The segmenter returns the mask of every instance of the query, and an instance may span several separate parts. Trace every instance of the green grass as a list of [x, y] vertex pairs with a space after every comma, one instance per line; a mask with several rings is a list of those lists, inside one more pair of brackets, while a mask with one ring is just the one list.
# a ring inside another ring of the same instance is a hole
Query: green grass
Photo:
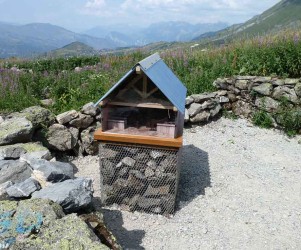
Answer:
[[[57, 114], [70, 109], [77, 109], [86, 103], [91, 101], [95, 102], [137, 62], [149, 55], [148, 51], [138, 50], [136, 52], [128, 54], [94, 56], [90, 57], [80, 57], [30, 60], [12, 59], [0, 61], [0, 84], [1, 88], [0, 99], [0, 113], [5, 112], [18, 111], [30, 106], [38, 104], [40, 99], [51, 98], [56, 102], [50, 109]], [[301, 77], [301, 46], [300, 33], [290, 32], [276, 37], [270, 36], [242, 41], [237, 41], [222, 47], [209, 47], [207, 51], [196, 48], [165, 50], [161, 52], [161, 56], [167, 64], [187, 87], [188, 94], [199, 93], [215, 90], [212, 84], [215, 79], [221, 77], [229, 77], [235, 75], [252, 75], [267, 76], [271, 75], [283, 77]], [[83, 68], [78, 72], [74, 71], [77, 66]], [[21, 71], [11, 70], [12, 66], [22, 70]]]

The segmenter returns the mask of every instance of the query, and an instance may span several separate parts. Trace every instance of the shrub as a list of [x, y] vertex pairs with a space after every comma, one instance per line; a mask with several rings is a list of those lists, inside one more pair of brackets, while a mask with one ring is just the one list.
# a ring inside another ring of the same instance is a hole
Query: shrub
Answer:
[[269, 113], [265, 112], [267, 111], [259, 110], [261, 111], [256, 111], [253, 115], [252, 120], [255, 125], [260, 127], [263, 128], [269, 128], [273, 127], [273, 120]]

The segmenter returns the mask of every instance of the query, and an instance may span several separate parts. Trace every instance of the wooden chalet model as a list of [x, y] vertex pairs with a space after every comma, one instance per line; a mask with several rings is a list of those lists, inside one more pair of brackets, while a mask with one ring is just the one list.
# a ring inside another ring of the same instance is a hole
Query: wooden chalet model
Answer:
[[155, 145], [171, 147], [181, 147], [184, 119], [186, 89], [180, 81], [163, 61], [160, 57], [158, 52], [138, 63], [107, 92], [96, 104], [100, 106], [102, 114], [102, 128], [96, 131], [94, 137], [97, 140]]

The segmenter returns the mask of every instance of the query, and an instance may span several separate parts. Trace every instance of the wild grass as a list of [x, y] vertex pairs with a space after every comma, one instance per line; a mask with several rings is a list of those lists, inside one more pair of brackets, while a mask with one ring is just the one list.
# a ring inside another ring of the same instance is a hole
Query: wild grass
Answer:
[[[49, 108], [57, 114], [70, 109], [77, 109], [84, 104], [91, 101], [95, 102], [116, 82], [132, 67], [139, 61], [151, 53], [138, 49], [137, 52], [129, 54], [95, 56], [91, 57], [78, 57], [68, 58], [27, 60], [11, 59], [0, 61], [0, 84], [1, 88], [0, 99], [0, 113], [21, 110], [29, 106], [39, 104], [41, 99], [52, 98], [56, 103]], [[205, 50], [200, 47], [193, 48], [166, 50], [160, 53], [162, 57], [167, 64], [187, 87], [189, 94], [215, 90], [212, 84], [216, 78], [237, 75], [252, 75], [288, 77], [301, 77], [301, 32], [286, 32], [276, 36], [269, 36], [237, 41], [220, 47], [208, 46]]]

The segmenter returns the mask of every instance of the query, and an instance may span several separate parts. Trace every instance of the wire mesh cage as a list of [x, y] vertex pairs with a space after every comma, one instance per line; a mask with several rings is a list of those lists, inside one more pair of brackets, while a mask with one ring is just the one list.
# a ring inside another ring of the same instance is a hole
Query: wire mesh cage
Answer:
[[105, 143], [100, 143], [100, 166], [102, 203], [106, 206], [116, 204], [129, 211], [143, 211], [149, 213], [163, 214], [166, 215], [174, 213], [175, 203], [178, 185], [181, 150], [165, 149], [133, 145], [128, 145]]

